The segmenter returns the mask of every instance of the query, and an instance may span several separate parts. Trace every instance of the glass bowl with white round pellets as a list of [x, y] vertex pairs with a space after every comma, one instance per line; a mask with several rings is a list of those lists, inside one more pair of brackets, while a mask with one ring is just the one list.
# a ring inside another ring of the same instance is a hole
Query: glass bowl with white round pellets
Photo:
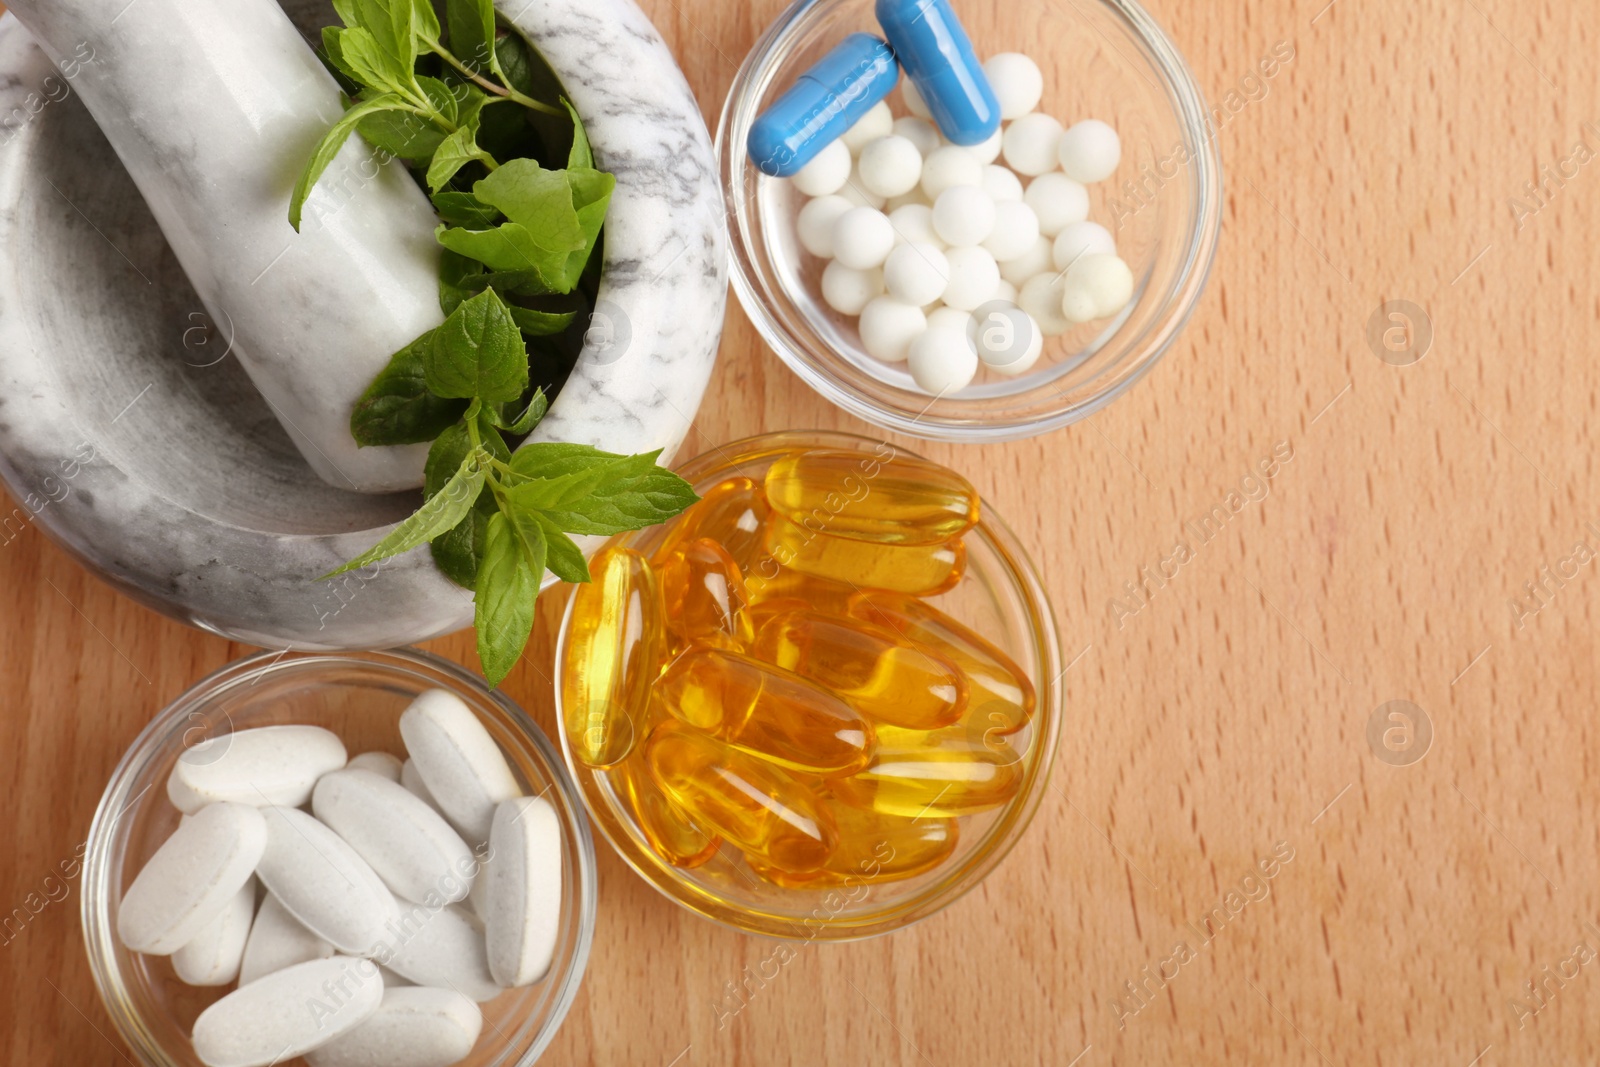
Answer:
[[257, 1067], [293, 1061], [323, 1067], [384, 1063], [428, 1067], [528, 1067], [544, 1052], [576, 995], [589, 955], [596, 909], [595, 851], [574, 785], [548, 739], [515, 704], [451, 662], [414, 650], [339, 654], [262, 653], [230, 664], [201, 681], [161, 712], [136, 739], [111, 777], [83, 848], [83, 925], [92, 972], [114, 1023], [140, 1063], [160, 1067]]
[[[1207, 107], [1179, 52], [1160, 27], [1132, 0], [1104, 0], [1068, 7], [1043, 0], [994, 5], [958, 0], [801, 0], [761, 37], [737, 75], [718, 125], [717, 149], [729, 214], [735, 292], [766, 341], [808, 384], [845, 409], [884, 428], [939, 440], [1012, 440], [1047, 432], [1092, 414], [1143, 376], [1174, 343], [1200, 297], [1213, 260], [1220, 224], [1221, 174]], [[900, 55], [898, 78], [840, 58], [866, 33], [905, 53], [885, 10], [934, 3], [969, 37], [976, 73], [960, 70], [950, 82], [986, 81], [997, 109], [991, 135], [975, 144], [924, 99], [928, 63]], [[794, 130], [818, 130], [798, 167], [775, 167], [750, 152], [767, 112], [786, 107], [795, 112]], [[842, 113], [854, 119], [847, 129], [826, 119]]]

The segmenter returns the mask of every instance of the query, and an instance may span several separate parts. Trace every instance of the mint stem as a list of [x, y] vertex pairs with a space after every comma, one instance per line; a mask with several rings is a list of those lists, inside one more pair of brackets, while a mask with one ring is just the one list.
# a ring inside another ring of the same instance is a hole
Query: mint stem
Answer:
[[441, 45], [438, 41], [419, 34], [419, 39], [462, 75], [488, 92], [513, 101], [533, 110], [549, 115], [559, 117], [565, 113], [553, 106], [533, 99], [508, 86], [498, 85], [465, 65]]

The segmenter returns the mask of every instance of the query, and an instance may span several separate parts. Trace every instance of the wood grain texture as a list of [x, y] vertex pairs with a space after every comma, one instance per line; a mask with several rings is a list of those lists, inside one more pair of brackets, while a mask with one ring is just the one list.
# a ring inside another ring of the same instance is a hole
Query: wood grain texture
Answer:
[[[1572, 0], [1153, 2], [1214, 102], [1279, 39], [1293, 43], [1296, 59], [1219, 134], [1228, 182], [1224, 238], [1211, 287], [1181, 343], [1145, 381], [1094, 420], [1038, 440], [982, 449], [914, 444], [966, 472], [1034, 550], [1063, 629], [1069, 723], [1049, 795], [1021, 846], [977, 892], [918, 928], [865, 944], [805, 947], [777, 968], [774, 946], [693, 919], [655, 894], [602, 848], [599, 930], [585, 987], [547, 1062], [613, 1064], [1412, 1064], [1573, 1064], [1595, 1060], [1600, 960], [1590, 958], [1535, 1012], [1507, 1007], [1585, 943], [1600, 952], [1596, 694], [1600, 560], [1564, 565], [1578, 541], [1600, 548], [1600, 484], [1587, 427], [1597, 417], [1600, 163], [1579, 167], [1520, 228], [1509, 198], [1598, 132], [1600, 9]], [[31, 528], [0, 547], [0, 672], [10, 691], [0, 726], [0, 912], [23, 905], [81, 840], [110, 769], [147, 718], [195, 678], [248, 650], [160, 619], [99, 584]], [[75, 884], [0, 946], [0, 1060], [13, 1064], [126, 1062], [85, 967]], [[732, 305], [718, 369], [685, 455], [741, 435], [788, 428], [865, 429], [811, 394], [764, 346]], [[741, 57], [781, 6], [776, 0], [645, 0], [714, 120]], [[1168, 555], [1184, 524], [1223, 500], [1283, 441], [1293, 454], [1266, 487], [1135, 610], [1123, 587]], [[1388, 299], [1425, 307], [1434, 333], [1425, 359], [1404, 368], [1378, 361], [1365, 339], [1369, 317]], [[1406, 767], [1378, 760], [1366, 737], [1374, 709], [1394, 698], [1419, 704], [1435, 732], [1425, 759]], [[1281, 843], [1294, 857], [1207, 943], [1192, 928]], [[550, 603], [542, 611], [539, 648], [506, 685], [549, 728]], [[1548, 567], [1569, 572], [1533, 602], [1523, 587]], [[470, 638], [459, 634], [432, 647], [473, 664]], [[725, 990], [775, 966], [739, 1007]], [[1151, 980], [1182, 941], [1194, 957]]]

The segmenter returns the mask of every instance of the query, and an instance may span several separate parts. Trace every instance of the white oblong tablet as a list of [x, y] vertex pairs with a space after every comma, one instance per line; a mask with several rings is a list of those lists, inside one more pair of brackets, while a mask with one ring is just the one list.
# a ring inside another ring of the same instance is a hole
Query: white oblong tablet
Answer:
[[440, 811], [438, 804], [423, 781], [414, 761], [407, 758], [402, 764], [399, 780], [404, 787], [426, 803], [436, 811]]
[[369, 751], [351, 758], [345, 767], [352, 769], [362, 769], [371, 771], [393, 782], [400, 782], [402, 762], [399, 758], [389, 753], [380, 751]]
[[378, 1010], [356, 1027], [306, 1055], [306, 1060], [314, 1067], [446, 1067], [468, 1057], [482, 1028], [482, 1013], [475, 1003], [453, 990], [414, 986], [386, 989]]
[[307, 725], [283, 725], [244, 730], [208, 739], [188, 748], [177, 761], [167, 783], [168, 797], [181, 812], [192, 813], [208, 803], [231, 802], [260, 807], [271, 806], [297, 807], [306, 803], [319, 776], [345, 765], [347, 754], [341, 739], [326, 729]]
[[239, 975], [243, 955], [255, 913], [256, 882], [252, 876], [234, 895], [214, 918], [192, 939], [176, 951], [171, 958], [178, 978], [192, 986], [217, 986], [229, 984]]
[[550, 964], [559, 927], [562, 887], [560, 824], [553, 807], [541, 798], [519, 798], [501, 803], [496, 811], [490, 839], [493, 862], [481, 876], [489, 879], [484, 903], [490, 970], [498, 984], [509, 987], [529, 985], [543, 977]]
[[478, 921], [463, 907], [456, 905], [435, 909], [414, 905], [403, 909], [387, 940], [374, 954], [381, 964], [421, 986], [453, 989], [478, 1002], [491, 1000], [503, 991], [489, 971], [484, 931]]
[[377, 967], [372, 961], [336, 955], [328, 959], [305, 962], [268, 975], [241, 987], [209, 1006], [195, 1021], [192, 1038], [196, 1055], [209, 1067], [258, 1067], [290, 1060], [330, 1041], [360, 1024], [378, 1009], [385, 991]]
[[193, 939], [222, 910], [249, 879], [264, 851], [268, 832], [259, 810], [242, 804], [221, 803], [204, 807], [183, 823], [152, 856], [123, 895], [117, 919], [119, 939], [131, 950], [154, 955], [169, 955]]
[[339, 949], [355, 955], [369, 955], [386, 938], [388, 925], [398, 917], [398, 907], [392, 894], [366, 861], [347, 843], [319, 820], [297, 809], [274, 807], [261, 810], [266, 826], [267, 843], [256, 870], [262, 882], [297, 920]]
[[472, 845], [487, 841], [496, 804], [522, 794], [520, 788], [496, 742], [468, 706], [451, 692], [436, 689], [420, 694], [400, 717], [399, 726], [411, 759], [440, 810]]
[[401, 785], [364, 769], [345, 769], [322, 776], [313, 793], [312, 812], [366, 860], [394, 893], [408, 900], [433, 906], [465, 899], [469, 891], [476, 862], [470, 848], [437, 811]]
[[334, 946], [308, 929], [285, 908], [280, 900], [269, 892], [264, 898], [249, 933], [238, 972], [239, 984], [244, 985], [268, 974], [302, 963], [335, 955]]

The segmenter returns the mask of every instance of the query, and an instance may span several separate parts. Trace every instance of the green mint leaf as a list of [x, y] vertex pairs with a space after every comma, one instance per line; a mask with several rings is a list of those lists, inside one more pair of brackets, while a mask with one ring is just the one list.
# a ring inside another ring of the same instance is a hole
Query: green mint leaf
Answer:
[[427, 179], [431, 192], [438, 193], [462, 167], [473, 161], [482, 162], [490, 166], [495, 165], [495, 159], [476, 144], [482, 106], [487, 100], [470, 98], [465, 113], [460, 116], [458, 128], [441, 141], [427, 169]]
[[567, 163], [568, 168], [594, 169], [595, 165], [589, 140], [580, 117], [571, 103], [564, 96], [561, 101], [571, 118], [573, 125], [573, 139]]
[[[431, 553], [436, 564], [448, 578], [467, 589], [474, 589], [478, 564], [483, 554], [487, 520], [497, 509], [492, 492], [486, 484], [470, 512], [454, 527], [431, 540]], [[459, 421], [439, 434], [430, 448], [425, 468], [424, 493], [430, 497], [441, 490], [473, 449], [470, 434], [464, 421]], [[506, 446], [498, 433], [491, 431], [483, 435], [483, 443], [487, 452], [504, 462], [509, 458]]]
[[[547, 413], [549, 404], [542, 388], [536, 390], [534, 395], [523, 412], [508, 421], [496, 421], [496, 425], [510, 435], [521, 436], [530, 432]], [[503, 411], [498, 418], [504, 420]]]
[[505, 402], [521, 397], [529, 383], [528, 358], [525, 344], [505, 302], [490, 288], [460, 303], [434, 332], [432, 343], [422, 357], [428, 390], [441, 397], [481, 398], [485, 402]]
[[512, 159], [473, 185], [473, 194], [480, 202], [500, 210], [510, 221], [488, 230], [442, 229], [437, 235], [443, 245], [498, 270], [526, 272], [536, 276], [547, 290], [563, 294], [574, 289], [597, 239], [615, 182], [611, 175], [590, 169], [547, 171], [531, 159]]
[[448, 225], [471, 228], [486, 228], [495, 225], [501, 216], [497, 210], [481, 203], [470, 193], [451, 190], [446, 190], [432, 195], [433, 204], [441, 217]]
[[535, 604], [545, 565], [545, 548], [542, 537], [538, 544], [529, 544], [502, 512], [489, 517], [486, 530], [484, 557], [478, 568], [475, 592], [475, 622], [479, 655], [485, 675], [491, 687], [496, 686], [506, 677], [522, 654], [532, 630]]
[[471, 279], [482, 276], [482, 265], [448, 250], [442, 250], [440, 265], [440, 298], [441, 308], [446, 315], [453, 313], [462, 301], [482, 290], [485, 286], [472, 284]]
[[486, 270], [480, 273], [463, 277], [460, 284], [469, 290], [476, 291], [491, 286], [504, 295], [531, 296], [556, 295], [536, 271], [502, 270]]
[[384, 51], [374, 34], [363, 26], [344, 30], [339, 38], [340, 54], [344, 69], [358, 82], [376, 91], [399, 93], [408, 87], [412, 74], [409, 66], [402, 67], [395, 58]]
[[400, 523], [375, 546], [321, 578], [326, 579], [410, 550], [455, 527], [473, 506], [485, 482], [485, 471], [479, 455], [468, 456], [450, 480], [414, 513]]
[[415, 31], [417, 14], [414, 0], [354, 0], [354, 9], [361, 26], [373, 40], [383, 69], [401, 86], [407, 85], [412, 77], [418, 53], [418, 44]]
[[446, 0], [445, 10], [451, 51], [467, 67], [479, 73], [495, 69], [494, 46], [496, 32], [495, 15], [492, 0]]
[[524, 478], [506, 489], [506, 497], [519, 509], [538, 510], [566, 532], [578, 534], [613, 534], [642, 528], [675, 516], [698, 499], [686, 481], [655, 463], [658, 452], [629, 456], [617, 456], [584, 446], [535, 443], [523, 446], [512, 458], [511, 468]]
[[449, 580], [468, 590], [474, 590], [480, 561], [484, 553], [488, 518], [493, 511], [487, 512], [480, 506], [472, 509], [464, 520], [455, 527], [430, 541], [430, 553], [436, 565]]
[[537, 73], [538, 67], [530, 47], [519, 33], [513, 32], [496, 39], [494, 47], [497, 71], [506, 85], [529, 97], [538, 97]]
[[[430, 118], [411, 110], [392, 110], [365, 116], [358, 125], [358, 131], [370, 144], [399, 158], [410, 160], [425, 160], [432, 156], [446, 136], [446, 131]], [[419, 77], [417, 81], [438, 112], [451, 122], [455, 122], [457, 106], [456, 99], [444, 83], [433, 78]]]
[[559, 578], [568, 582], [581, 583], [590, 581], [590, 573], [582, 551], [577, 544], [550, 519], [541, 512], [533, 512], [534, 517], [541, 527], [547, 544], [546, 567]]
[[[416, 35], [429, 41], [438, 41], [441, 35], [441, 26], [431, 0], [412, 0], [413, 31]], [[426, 52], [434, 50], [425, 41], [419, 40], [418, 45], [419, 49]]]
[[444, 399], [427, 392], [422, 354], [432, 343], [432, 330], [392, 356], [388, 365], [375, 378], [354, 406], [350, 422], [352, 435], [360, 446], [402, 445], [430, 441], [459, 420], [466, 406], [461, 399]]
[[537, 336], [545, 336], [557, 334], [565, 330], [575, 317], [576, 312], [549, 312], [511, 306], [510, 311], [514, 320], [520, 329], [529, 334]]
[[325, 62], [340, 76], [353, 85], [360, 85], [359, 80], [353, 70], [348, 67], [344, 61], [340, 39], [345, 31], [337, 27], [323, 27], [321, 37]]
[[355, 27], [360, 24], [359, 15], [356, 5], [355, 0], [332, 0], [332, 5], [345, 27]]
[[383, 94], [364, 100], [351, 107], [317, 144], [292, 193], [289, 209], [289, 220], [294, 230], [299, 231], [304, 205], [313, 187], [360, 122], [367, 115], [394, 108], [403, 104], [398, 96]]

